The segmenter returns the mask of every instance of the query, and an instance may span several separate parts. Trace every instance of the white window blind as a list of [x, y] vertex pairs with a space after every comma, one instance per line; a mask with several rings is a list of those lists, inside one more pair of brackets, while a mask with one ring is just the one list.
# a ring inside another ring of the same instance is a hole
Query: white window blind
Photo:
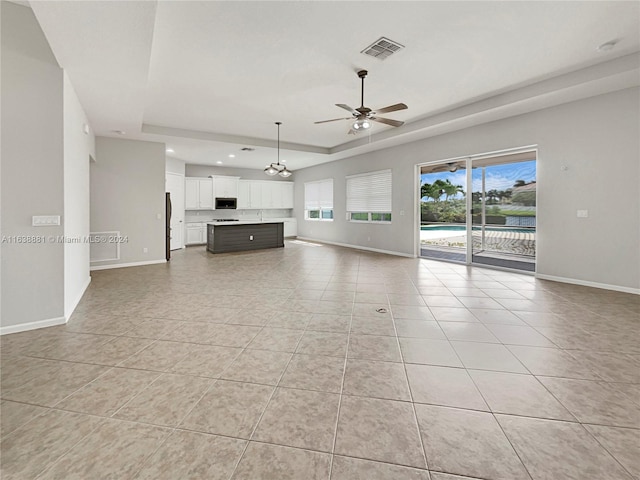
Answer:
[[379, 212], [383, 213], [392, 211], [392, 174], [391, 170], [386, 170], [351, 176], [346, 177], [347, 212]]
[[320, 181], [310, 182], [304, 184], [305, 190], [305, 210], [310, 210], [333, 209], [333, 179], [328, 179]]

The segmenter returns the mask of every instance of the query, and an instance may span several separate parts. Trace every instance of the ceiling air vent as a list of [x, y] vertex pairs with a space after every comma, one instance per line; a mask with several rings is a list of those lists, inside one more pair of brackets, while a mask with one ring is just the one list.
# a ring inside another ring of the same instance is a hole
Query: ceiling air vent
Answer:
[[385, 37], [382, 37], [369, 46], [364, 49], [361, 53], [383, 60], [402, 49], [404, 46]]
[[253, 148], [247, 147], [243, 147], [242, 149], [241, 147], [241, 151], [251, 152], [256, 150]]

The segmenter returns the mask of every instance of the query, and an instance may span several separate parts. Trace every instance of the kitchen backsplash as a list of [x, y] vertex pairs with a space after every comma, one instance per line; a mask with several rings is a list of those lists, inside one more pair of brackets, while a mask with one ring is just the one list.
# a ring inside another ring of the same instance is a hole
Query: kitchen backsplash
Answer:
[[257, 210], [244, 209], [242, 210], [233, 210], [197, 211], [189, 210], [185, 211], [185, 223], [196, 222], [207, 222], [216, 219], [235, 219], [246, 220], [259, 219], [262, 211], [262, 219], [277, 218], [285, 218], [293, 216], [293, 210], [289, 209], [271, 209]]

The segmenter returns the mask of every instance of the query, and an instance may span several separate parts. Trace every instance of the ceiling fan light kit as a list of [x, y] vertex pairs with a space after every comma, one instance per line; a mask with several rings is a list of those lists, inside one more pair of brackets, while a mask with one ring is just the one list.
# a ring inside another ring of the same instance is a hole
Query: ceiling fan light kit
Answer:
[[366, 70], [361, 70], [356, 73], [361, 80], [361, 106], [355, 109], [345, 104], [336, 104], [338, 107], [348, 111], [352, 114], [352, 117], [334, 119], [314, 122], [316, 124], [326, 123], [335, 121], [344, 120], [354, 121], [348, 133], [349, 134], [355, 134], [371, 127], [371, 121], [377, 122], [396, 127], [403, 126], [404, 122], [376, 116], [377, 114], [397, 111], [407, 109], [407, 105], [403, 103], [399, 103], [382, 108], [375, 111], [369, 108], [364, 106], [364, 81], [368, 73]]
[[353, 130], [358, 131], [365, 129], [369, 129], [371, 126], [370, 122], [365, 118], [366, 119], [360, 119], [356, 120], [352, 126]]
[[280, 165], [280, 126], [283, 122], [276, 122], [278, 134], [277, 139], [277, 163], [272, 163], [264, 169], [264, 173], [270, 176], [278, 175], [284, 178], [290, 177], [293, 173], [284, 165]]

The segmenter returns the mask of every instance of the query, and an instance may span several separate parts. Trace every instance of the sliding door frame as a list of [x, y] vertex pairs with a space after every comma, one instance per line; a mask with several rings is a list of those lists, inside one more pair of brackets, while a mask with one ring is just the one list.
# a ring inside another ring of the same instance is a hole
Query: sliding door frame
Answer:
[[[536, 164], [538, 160], [538, 144], [530, 145], [470, 155], [462, 156], [421, 163], [415, 166], [417, 188], [415, 189], [416, 205], [417, 205], [414, 226], [414, 251], [416, 257], [421, 258], [420, 251], [421, 203], [420, 191], [421, 183], [421, 173], [422, 167], [440, 165], [455, 162], [460, 162], [465, 161], [466, 175], [466, 191], [465, 195], [466, 205], [466, 257], [464, 265], [472, 266], [471, 265], [501, 270], [514, 271], [514, 270], [501, 267], [472, 263], [473, 253], [473, 220], [472, 211], [473, 201], [471, 192], [472, 188], [473, 174], [472, 170], [474, 161], [490, 158], [531, 152], [535, 152]], [[524, 274], [536, 274], [537, 270], [537, 260], [536, 263], [535, 272], [517, 271]]]

